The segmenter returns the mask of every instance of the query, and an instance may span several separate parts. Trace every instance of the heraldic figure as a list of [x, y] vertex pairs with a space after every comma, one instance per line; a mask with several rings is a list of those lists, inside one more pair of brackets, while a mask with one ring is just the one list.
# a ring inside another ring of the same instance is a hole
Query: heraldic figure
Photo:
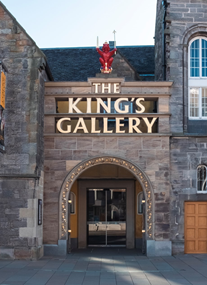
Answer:
[[116, 48], [111, 51], [110, 50], [109, 44], [106, 42], [103, 44], [102, 51], [98, 48], [96, 48], [97, 52], [102, 56], [99, 58], [101, 65], [101, 72], [104, 73], [111, 73], [112, 69], [111, 66], [113, 61], [113, 57], [112, 57], [117, 50]]

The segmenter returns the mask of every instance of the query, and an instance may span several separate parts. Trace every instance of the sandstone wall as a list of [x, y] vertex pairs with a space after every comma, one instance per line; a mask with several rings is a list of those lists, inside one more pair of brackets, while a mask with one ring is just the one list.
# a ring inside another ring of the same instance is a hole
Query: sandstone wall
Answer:
[[58, 137], [49, 137], [45, 136], [45, 166], [44, 170], [45, 174], [44, 195], [44, 244], [57, 244], [58, 238], [58, 225], [59, 203], [59, 195], [62, 184], [69, 171], [80, 162], [85, 159], [103, 155], [119, 156], [137, 164], [148, 176], [152, 184], [155, 198], [155, 240], [169, 239], [170, 228], [169, 227], [169, 175], [169, 137], [165, 136], [143, 137], [134, 137], [130, 136], [124, 137], [119, 136], [113, 137], [102, 136], [100, 137], [92, 136], [88, 137], [78, 136], [68, 137], [64, 135], [58, 135]]

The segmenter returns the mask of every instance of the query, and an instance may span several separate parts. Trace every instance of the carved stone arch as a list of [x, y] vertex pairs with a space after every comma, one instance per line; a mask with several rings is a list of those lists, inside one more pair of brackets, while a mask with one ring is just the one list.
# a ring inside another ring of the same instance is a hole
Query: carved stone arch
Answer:
[[183, 92], [184, 112], [184, 132], [188, 132], [187, 125], [188, 127], [188, 71], [189, 59], [188, 61], [189, 55], [188, 50], [189, 46], [189, 42], [195, 37], [202, 36], [207, 37], [207, 24], [203, 23], [199, 23], [201, 24], [196, 24], [187, 29], [183, 35], [182, 39], [183, 53]]
[[188, 45], [191, 39], [198, 36], [206, 36], [207, 38], [207, 24], [203, 23], [201, 24], [197, 24], [192, 26], [186, 30], [183, 36], [182, 44], [184, 45]]
[[59, 198], [59, 239], [64, 240], [68, 238], [68, 204], [69, 194], [72, 186], [76, 179], [86, 170], [94, 166], [102, 164], [109, 164], [121, 166], [131, 172], [140, 183], [144, 192], [145, 196], [145, 231], [146, 239], [149, 240], [154, 238], [154, 200], [153, 189], [150, 180], [141, 168], [135, 164], [125, 159], [115, 156], [99, 156], [101, 157], [96, 157], [89, 159], [83, 161], [76, 166], [69, 172], [62, 185]]

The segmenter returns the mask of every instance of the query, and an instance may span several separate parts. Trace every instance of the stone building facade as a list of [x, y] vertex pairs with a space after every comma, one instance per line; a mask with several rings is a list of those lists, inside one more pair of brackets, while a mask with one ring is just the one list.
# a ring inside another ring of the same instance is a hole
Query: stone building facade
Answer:
[[[1, 88], [1, 109], [4, 113], [4, 130], [1, 134], [0, 163], [0, 258], [22, 258], [35, 259], [45, 255], [64, 255], [72, 249], [93, 246], [122, 246], [141, 250], [149, 256], [207, 252], [207, 110], [207, 5], [205, 0], [158, 0], [155, 33], [155, 46], [135, 47], [119, 47], [112, 66], [114, 71], [109, 75], [100, 74], [96, 48], [40, 49], [0, 1], [0, 31], [1, 80], [6, 80], [5, 88]], [[73, 63], [74, 58], [80, 58], [79, 65]], [[2, 102], [5, 94], [5, 106]], [[88, 64], [93, 59], [94, 65]]]
[[44, 83], [49, 77], [45, 71], [46, 65], [46, 60], [45, 56], [5, 7], [0, 2], [0, 19], [1, 25], [0, 44], [2, 68], [1, 71], [6, 73], [5, 117], [4, 147], [1, 148], [0, 157], [0, 233], [0, 242], [1, 246], [0, 253], [0, 257], [23, 258], [37, 258], [43, 255], [42, 236], [42, 226], [37, 226], [37, 200], [43, 198], [43, 181], [44, 177], [43, 164], [43, 157], [44, 145], [43, 141], [44, 109], [43, 105], [44, 99]]
[[[201, 116], [191, 116], [190, 111], [192, 104], [190, 94], [192, 87], [205, 89], [207, 85], [207, 78], [201, 74], [198, 76], [191, 74], [191, 70], [195, 62], [193, 62], [191, 45], [194, 40], [201, 39], [206, 40], [207, 36], [207, 5], [206, 1], [160, 1], [157, 1], [157, 15], [155, 39], [155, 60], [156, 64], [155, 73], [155, 80], [160, 80], [164, 78], [169, 81], [173, 81], [173, 85], [171, 89], [170, 110], [172, 115], [170, 121], [172, 136], [170, 140], [171, 184], [171, 196], [170, 200], [171, 206], [171, 222], [170, 226], [171, 230], [171, 234], [170, 238], [173, 243], [173, 253], [184, 252], [185, 238], [185, 201], [207, 201], [207, 196], [205, 193], [198, 193], [198, 165], [206, 166], [207, 148], [206, 150], [207, 120], [206, 113]], [[203, 110], [205, 109], [205, 99], [203, 94]], [[205, 58], [201, 51], [200, 57]]]

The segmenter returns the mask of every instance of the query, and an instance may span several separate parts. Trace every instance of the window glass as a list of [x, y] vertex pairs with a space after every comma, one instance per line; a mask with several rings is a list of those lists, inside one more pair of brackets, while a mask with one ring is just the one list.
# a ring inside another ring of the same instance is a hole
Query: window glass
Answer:
[[202, 117], [207, 117], [207, 88], [203, 88], [202, 91]]
[[207, 173], [206, 169], [207, 169], [205, 165], [200, 165], [199, 167], [198, 165], [197, 172], [197, 191], [207, 191], [207, 185], [206, 181], [207, 177], [206, 175]]
[[198, 117], [199, 115], [199, 88], [190, 88], [190, 117]]
[[207, 41], [203, 39], [202, 40], [202, 77], [207, 77]]
[[200, 69], [199, 62], [199, 39], [195, 40], [191, 45], [190, 52], [190, 76], [193, 77], [198, 77], [200, 76], [199, 67]]
[[207, 39], [201, 37], [194, 40], [191, 44], [189, 48], [190, 59], [189, 62], [189, 90], [190, 90], [189, 95], [189, 117], [192, 119], [207, 119]]

